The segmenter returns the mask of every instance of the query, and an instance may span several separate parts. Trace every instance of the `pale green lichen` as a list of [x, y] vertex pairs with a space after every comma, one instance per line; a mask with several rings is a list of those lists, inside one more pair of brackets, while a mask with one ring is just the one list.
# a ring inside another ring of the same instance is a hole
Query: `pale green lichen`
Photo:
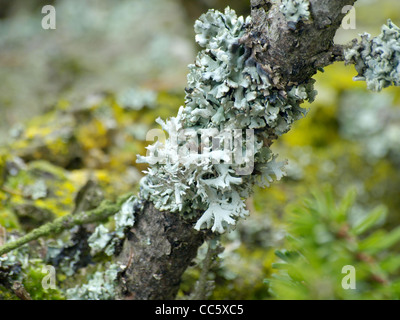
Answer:
[[100, 271], [95, 272], [91, 277], [88, 283], [68, 289], [66, 292], [66, 295], [69, 300], [111, 300], [115, 298], [116, 284], [118, 273], [122, 270], [115, 264], [111, 264], [104, 272]]
[[344, 97], [340, 107], [339, 121], [341, 134], [346, 138], [362, 144], [366, 159], [375, 161], [382, 158], [387, 157], [396, 163], [400, 163], [400, 109], [393, 107], [394, 99], [392, 95], [388, 93], [370, 94], [366, 96], [364, 93], [354, 92], [356, 93], [347, 93]]
[[157, 95], [154, 91], [143, 89], [131, 88], [119, 94], [118, 99], [119, 104], [124, 108], [129, 109], [136, 110], [140, 110], [145, 107], [154, 108], [156, 104], [157, 100]]
[[112, 238], [112, 235], [111, 235], [109, 230], [103, 225], [98, 225], [92, 235], [88, 238], [88, 243], [91, 248], [93, 252], [100, 252], [104, 250], [107, 246]]
[[310, 4], [308, 0], [282, 0], [282, 3], [280, 7], [280, 10], [285, 17], [288, 22], [294, 22], [296, 23], [302, 20], [303, 21], [309, 20], [310, 16], [309, 7]]
[[[5, 255], [0, 256], [0, 284], [5, 281], [22, 281], [22, 270], [28, 267], [29, 263], [29, 249], [27, 245], [25, 245], [20, 247], [16, 250]], [[10, 242], [14, 240], [14, 236], [10, 236], [8, 240]]]
[[88, 240], [88, 245], [92, 250], [92, 254], [96, 254], [100, 252], [105, 252], [109, 257], [113, 254], [115, 250], [115, 246], [119, 241], [125, 237], [125, 230], [132, 227], [135, 222], [134, 211], [135, 213], [135, 206], [137, 203], [137, 199], [132, 196], [127, 201], [123, 203], [120, 210], [114, 215], [115, 225], [115, 231], [111, 232], [108, 228], [103, 225], [97, 226], [95, 230]]
[[[204, 49], [198, 54], [195, 64], [189, 65], [186, 105], [180, 108], [177, 117], [171, 118], [165, 122], [157, 120], [170, 137], [164, 142], [159, 141], [148, 147], [148, 155], [137, 160], [151, 164], [146, 175], [141, 182], [141, 197], [151, 200], [157, 209], [183, 213], [186, 216], [192, 216], [199, 211], [203, 211], [195, 226], [197, 230], [205, 227], [220, 233], [235, 225], [237, 220], [248, 215], [244, 201], [251, 193], [254, 185], [267, 186], [275, 179], [279, 180], [284, 174], [284, 162], [276, 162], [276, 157], [265, 143], [287, 132], [294, 121], [303, 117], [306, 111], [299, 106], [305, 100], [312, 101], [315, 95], [312, 82], [292, 88], [286, 93], [271, 86], [267, 72], [252, 56], [251, 50], [240, 44], [240, 38], [246, 34], [246, 24], [250, 22], [250, 18], [237, 17], [234, 11], [228, 8], [223, 13], [212, 10], [202, 16], [195, 24], [196, 40]], [[214, 130], [218, 134], [211, 134], [218, 143], [210, 146], [206, 139], [199, 145], [198, 137], [205, 130], [209, 130], [207, 134]], [[236, 143], [245, 131], [247, 140], [242, 144]], [[233, 142], [223, 133], [235, 132]], [[197, 152], [200, 145], [203, 152]]]
[[135, 222], [135, 217], [134, 215], [135, 211], [135, 207], [137, 204], [137, 198], [136, 198], [132, 196], [125, 202], [123, 204], [121, 208], [118, 213], [114, 216], [115, 224], [115, 231], [117, 236], [121, 239], [125, 236], [125, 230], [128, 228], [134, 227], [133, 226]]
[[368, 89], [375, 91], [381, 91], [382, 89], [392, 85], [400, 86], [400, 28], [395, 25], [390, 19], [386, 25], [383, 25], [381, 34], [373, 39], [370, 34], [365, 33], [362, 37], [361, 43], [355, 42], [352, 47], [345, 51], [345, 60], [349, 63], [354, 63], [357, 71], [360, 74], [354, 79], [367, 82]]
[[32, 185], [28, 186], [25, 188], [23, 193], [25, 197], [29, 197], [33, 200], [41, 199], [46, 197], [48, 192], [46, 183], [43, 179], [39, 179]]
[[57, 268], [57, 269], [67, 276], [72, 276], [76, 273], [78, 264], [81, 260], [81, 250], [76, 250], [73, 254], [67, 255], [62, 254], [65, 248], [70, 248], [74, 244], [70, 241], [66, 241], [65, 243], [62, 239], [58, 239], [54, 242], [48, 244], [46, 258], [45, 260], [49, 262], [50, 264], [54, 264]]

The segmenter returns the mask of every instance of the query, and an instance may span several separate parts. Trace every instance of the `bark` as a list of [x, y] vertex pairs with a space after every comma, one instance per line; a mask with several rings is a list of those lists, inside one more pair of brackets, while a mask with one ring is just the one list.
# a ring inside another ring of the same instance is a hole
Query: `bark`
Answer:
[[[309, 81], [319, 68], [324, 67], [341, 58], [342, 48], [334, 45], [333, 41], [336, 31], [340, 26], [343, 18], [342, 9], [345, 5], [353, 5], [356, 0], [310, 0], [311, 20], [306, 22], [300, 22], [296, 25], [287, 22], [284, 17], [279, 11], [279, 4], [273, 4], [269, 1], [263, 0], [251, 0], [252, 18], [252, 23], [249, 27], [248, 34], [242, 39], [242, 43], [252, 49], [253, 58], [268, 72], [276, 88], [286, 89], [292, 85]], [[137, 215], [135, 224], [124, 243], [122, 251], [117, 260], [127, 268], [120, 277], [120, 286], [119, 299], [173, 299], [178, 291], [181, 277], [183, 273], [196, 255], [199, 247], [204, 241], [206, 234], [202, 232], [196, 232], [193, 228], [193, 223], [184, 220], [181, 215], [156, 210], [151, 203], [146, 203], [141, 213]]]
[[135, 225], [130, 231], [124, 243], [122, 251], [118, 258], [119, 262], [126, 267], [120, 278], [119, 299], [149, 300], [174, 299], [179, 289], [181, 276], [196, 255], [198, 249], [204, 241], [207, 233], [195, 231], [191, 222], [183, 219], [181, 215], [165, 211], [159, 211], [150, 203], [144, 203], [142, 212], [136, 216]]
[[266, 70], [277, 87], [284, 89], [287, 85], [298, 84], [306, 82], [321, 68], [331, 64], [335, 61], [341, 59], [342, 51], [341, 46], [335, 46], [333, 40], [337, 30], [341, 25], [344, 16], [342, 12], [343, 6], [355, 4], [356, 0], [310, 0], [310, 11], [311, 17], [309, 21], [301, 21], [296, 24], [288, 22], [279, 10], [279, 3], [273, 4], [268, 0], [251, 0], [251, 10], [252, 22], [247, 36], [243, 39], [243, 43], [253, 49], [253, 54], [256, 59]]

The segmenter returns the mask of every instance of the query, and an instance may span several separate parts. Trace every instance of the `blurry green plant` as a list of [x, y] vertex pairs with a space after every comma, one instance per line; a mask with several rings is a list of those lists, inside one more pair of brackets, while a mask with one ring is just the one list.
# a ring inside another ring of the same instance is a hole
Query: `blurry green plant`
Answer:
[[[390, 231], [379, 228], [385, 220], [387, 209], [381, 206], [361, 216], [355, 213], [355, 192], [351, 191], [336, 205], [332, 191], [315, 192], [313, 198], [306, 200], [303, 205], [295, 205], [290, 208], [287, 216], [288, 228], [288, 234], [286, 242], [287, 250], [276, 251], [279, 262], [272, 265], [276, 272], [271, 277], [265, 281], [269, 286], [271, 294], [279, 299], [400, 299], [400, 279], [398, 271], [400, 267], [400, 257], [395, 246], [400, 240], [400, 226]], [[347, 283], [345, 266], [353, 266], [355, 271], [355, 289], [347, 289], [342, 283]]]

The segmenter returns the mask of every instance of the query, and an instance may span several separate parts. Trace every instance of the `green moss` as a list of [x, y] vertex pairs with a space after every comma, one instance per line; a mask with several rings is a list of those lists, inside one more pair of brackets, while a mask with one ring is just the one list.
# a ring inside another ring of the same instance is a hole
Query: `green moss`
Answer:
[[57, 281], [56, 284], [56, 289], [44, 289], [42, 284], [43, 278], [48, 274], [43, 272], [43, 268], [47, 266], [42, 261], [38, 260], [31, 260], [28, 268], [24, 270], [25, 274], [23, 284], [25, 288], [30, 295], [33, 300], [64, 300], [65, 298], [64, 294], [61, 292], [60, 288], [57, 288]]

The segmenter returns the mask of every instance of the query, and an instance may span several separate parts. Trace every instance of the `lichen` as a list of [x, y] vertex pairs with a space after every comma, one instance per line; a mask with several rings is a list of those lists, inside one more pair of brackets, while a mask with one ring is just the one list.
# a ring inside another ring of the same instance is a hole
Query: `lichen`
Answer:
[[115, 224], [115, 233], [121, 240], [125, 235], [124, 231], [128, 228], [130, 228], [134, 226], [135, 220], [134, 211], [135, 213], [135, 207], [137, 203], [137, 199], [136, 198], [132, 196], [123, 204], [120, 211], [114, 216]]
[[147, 106], [147, 107], [152, 108], [156, 107], [157, 95], [154, 91], [134, 88], [129, 89], [119, 94], [118, 99], [119, 104], [124, 108], [129, 109], [136, 110], [140, 110]]
[[94, 252], [98, 252], [104, 250], [109, 243], [112, 238], [112, 236], [107, 228], [103, 225], [98, 225], [92, 235], [89, 237], [88, 242], [89, 246], [91, 247]]
[[91, 277], [88, 283], [68, 289], [66, 292], [67, 299], [72, 300], [111, 300], [115, 298], [116, 281], [118, 273], [121, 269], [115, 264], [111, 264], [104, 272], [100, 271], [95, 272]]
[[125, 230], [132, 227], [135, 222], [134, 212], [137, 199], [132, 196], [127, 201], [123, 203], [120, 210], [114, 215], [115, 225], [115, 231], [111, 232], [108, 228], [103, 225], [97, 226], [95, 230], [88, 240], [88, 244], [92, 250], [92, 254], [96, 254], [100, 252], [105, 252], [107, 256], [111, 256], [115, 251], [115, 246], [120, 240], [124, 239], [125, 235]]
[[310, 16], [309, 7], [309, 1], [307, 0], [282, 0], [282, 3], [280, 7], [280, 11], [284, 14], [285, 17], [288, 22], [294, 22], [296, 23], [302, 20], [304, 21], [309, 20]]
[[357, 141], [363, 148], [366, 159], [374, 161], [387, 157], [395, 163], [400, 163], [400, 110], [393, 107], [394, 103], [394, 99], [392, 95], [388, 93], [377, 93], [366, 96], [362, 93], [347, 93], [341, 103], [339, 116], [340, 130], [342, 136], [350, 140]]
[[400, 28], [395, 25], [390, 19], [386, 25], [383, 25], [380, 36], [372, 38], [370, 34], [366, 33], [362, 35], [361, 42], [355, 42], [352, 47], [345, 51], [345, 60], [349, 63], [354, 63], [357, 71], [359, 73], [355, 80], [367, 82], [368, 89], [375, 91], [380, 91], [384, 88], [388, 87], [392, 85], [400, 86]]
[[[305, 100], [312, 101], [315, 95], [313, 88], [313, 81], [290, 89], [286, 92], [273, 87], [269, 79], [268, 72], [253, 58], [251, 50], [238, 41], [246, 34], [246, 25], [250, 22], [250, 18], [237, 17], [234, 11], [228, 8], [223, 13], [211, 10], [195, 22], [196, 42], [205, 49], [198, 54], [195, 64], [190, 65], [186, 93], [185, 107], [181, 107], [177, 116], [164, 121], [157, 120], [169, 137], [165, 142], [159, 141], [148, 147], [148, 156], [138, 158], [138, 162], [148, 162], [150, 166], [141, 182], [141, 197], [152, 201], [157, 209], [183, 213], [184, 216], [197, 216], [199, 211], [203, 211], [196, 224], [194, 229], [209, 228], [215, 232], [221, 233], [235, 225], [237, 220], [248, 215], [244, 201], [251, 193], [254, 185], [267, 186], [275, 179], [279, 180], [284, 174], [284, 162], [277, 162], [266, 141], [272, 141], [289, 130], [293, 122], [303, 117], [306, 111], [299, 106]], [[204, 138], [199, 145], [198, 137], [205, 132], [214, 138], [211, 147]], [[246, 142], [238, 143], [243, 136], [246, 132]]]

